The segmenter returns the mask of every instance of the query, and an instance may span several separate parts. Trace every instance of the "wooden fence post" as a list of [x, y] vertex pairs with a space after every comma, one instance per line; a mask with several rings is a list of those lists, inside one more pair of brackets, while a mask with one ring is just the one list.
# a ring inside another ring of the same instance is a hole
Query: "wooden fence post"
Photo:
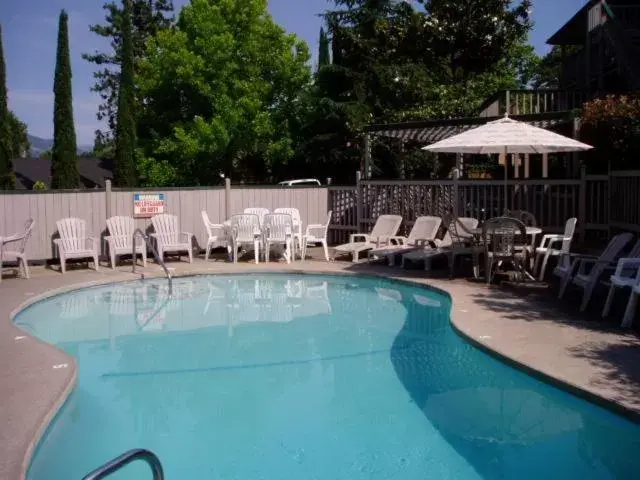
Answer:
[[226, 216], [225, 220], [228, 220], [231, 216], [231, 181], [229, 177], [225, 177], [225, 216]]
[[106, 209], [105, 214], [106, 212], [106, 217], [107, 219], [111, 217], [111, 207], [112, 187], [112, 183], [110, 179], [107, 179], [105, 183], [105, 193]]
[[363, 203], [363, 198], [361, 180], [361, 172], [357, 170], [356, 175], [356, 222], [357, 232], [361, 232], [362, 215]]
[[578, 214], [579, 222], [578, 220], [579, 230], [579, 241], [582, 245], [585, 242], [586, 234], [587, 212], [586, 214], [586, 201], [588, 186], [587, 188], [586, 170], [586, 166], [582, 165], [580, 169], [579, 201], [578, 206]]

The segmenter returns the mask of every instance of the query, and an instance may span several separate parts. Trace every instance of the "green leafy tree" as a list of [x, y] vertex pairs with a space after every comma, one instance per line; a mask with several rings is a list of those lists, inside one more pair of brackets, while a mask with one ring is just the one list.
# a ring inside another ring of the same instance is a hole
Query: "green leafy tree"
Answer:
[[124, 187], [133, 187], [137, 185], [137, 174], [135, 157], [136, 149], [135, 99], [134, 64], [131, 18], [131, 0], [124, 0], [124, 8], [122, 18], [122, 65], [119, 86], [119, 93], [115, 145], [115, 181], [117, 186]]
[[[541, 59], [535, 70], [531, 83], [532, 88], [539, 89], [556, 89], [560, 87], [560, 78], [562, 65], [563, 61], [562, 56], [562, 48], [559, 46], [553, 46], [549, 52]], [[582, 46], [565, 46], [565, 55], [570, 56], [581, 50]]]
[[61, 189], [68, 189], [77, 188], [79, 184], [79, 176], [77, 166], [77, 153], [76, 136], [73, 115], [72, 84], [72, 76], [70, 58], [68, 32], [68, 16], [65, 10], [62, 10], [59, 17], [59, 25], [57, 51], [54, 84], [54, 135], [52, 151], [51, 171], [52, 179], [52, 188]]
[[8, 109], [6, 81], [6, 70], [4, 58], [2, 38], [2, 32], [0, 27], [0, 189], [5, 190], [15, 189], [15, 176], [11, 159], [11, 150], [12, 146], [11, 137], [11, 125], [10, 114]]
[[308, 48], [293, 35], [286, 34], [272, 19], [267, 10], [266, 0], [220, 1], [194, 0], [181, 11], [175, 29], [161, 31], [150, 41], [148, 58], [141, 62], [140, 89], [145, 100], [139, 125], [140, 141], [145, 153], [141, 166], [146, 184], [185, 185], [218, 185], [220, 172], [239, 180], [271, 180], [276, 170], [294, 155], [293, 132], [298, 114], [300, 93], [310, 81]]
[[28, 154], [31, 147], [28, 135], [27, 125], [19, 120], [17, 116], [11, 111], [9, 113], [9, 126], [11, 134], [11, 155], [13, 158], [20, 157], [24, 157]]
[[326, 65], [330, 64], [330, 50], [329, 39], [323, 27], [321, 27], [320, 32], [319, 42], [318, 61], [318, 69]]
[[[95, 83], [92, 90], [100, 95], [102, 102], [99, 107], [96, 117], [100, 120], [106, 120], [109, 130], [104, 136], [109, 137], [111, 132], [115, 132], [119, 98], [118, 93], [120, 78], [119, 71], [122, 63], [123, 29], [123, 8], [111, 0], [102, 7], [106, 11], [105, 24], [89, 26], [92, 32], [110, 41], [111, 52], [97, 52], [83, 54], [84, 59], [94, 64], [99, 68], [94, 74]], [[146, 54], [146, 42], [160, 30], [170, 27], [172, 20], [173, 5], [171, 0], [131, 0], [131, 16], [134, 63], [137, 67], [139, 61]]]

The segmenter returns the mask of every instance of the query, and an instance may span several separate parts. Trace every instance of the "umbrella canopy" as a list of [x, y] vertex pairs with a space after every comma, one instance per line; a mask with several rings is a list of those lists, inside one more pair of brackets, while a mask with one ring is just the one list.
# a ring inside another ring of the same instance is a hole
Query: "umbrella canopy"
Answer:
[[464, 132], [424, 147], [422, 149], [437, 152], [462, 153], [475, 154], [494, 154], [509, 153], [537, 154], [578, 151], [591, 149], [593, 147], [565, 136], [509, 118], [505, 117]]

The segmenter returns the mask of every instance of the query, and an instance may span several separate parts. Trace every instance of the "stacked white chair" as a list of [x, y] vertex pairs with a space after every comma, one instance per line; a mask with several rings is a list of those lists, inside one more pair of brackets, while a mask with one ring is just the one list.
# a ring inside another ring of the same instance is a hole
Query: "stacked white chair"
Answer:
[[263, 234], [265, 254], [265, 262], [269, 261], [270, 246], [279, 244], [284, 246], [284, 257], [289, 264], [294, 256], [292, 251], [293, 241], [293, 220], [290, 214], [278, 213], [271, 213], [265, 215], [263, 221]]
[[253, 248], [255, 253], [255, 262], [259, 264], [259, 259], [261, 239], [261, 226], [260, 217], [255, 214], [241, 214], [233, 215], [229, 220], [229, 233], [231, 246], [232, 262], [237, 263], [238, 256], [238, 249], [243, 248], [248, 246]]

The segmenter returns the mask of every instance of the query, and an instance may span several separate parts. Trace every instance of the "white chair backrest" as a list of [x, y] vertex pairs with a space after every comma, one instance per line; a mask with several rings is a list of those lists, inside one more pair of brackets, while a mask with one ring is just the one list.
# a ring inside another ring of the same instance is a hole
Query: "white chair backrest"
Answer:
[[268, 239], [283, 241], [292, 234], [293, 222], [291, 215], [283, 213], [274, 213], [272, 214], [266, 214], [264, 217], [263, 223], [265, 235]]
[[229, 220], [230, 227], [236, 240], [242, 242], [253, 242], [257, 233], [258, 235], [261, 229], [260, 219], [258, 215], [254, 214], [239, 214], [237, 215], [233, 215]]
[[416, 240], [423, 239], [434, 240], [442, 221], [440, 217], [432, 216], [419, 216], [416, 220], [408, 236], [408, 244], [415, 244]]
[[201, 210], [201, 214], [203, 221], [207, 234], [208, 238], [209, 237], [215, 236], [213, 234], [213, 230], [212, 228], [214, 224], [209, 220], [208, 214], [205, 210]]
[[126, 216], [112, 216], [106, 221], [109, 234], [114, 240], [116, 247], [123, 248], [128, 247], [132, 245], [132, 238], [135, 227], [133, 218]]
[[25, 249], [28, 241], [32, 233], [35, 221], [30, 217], [25, 223], [22, 231], [11, 235], [4, 238], [4, 242], [19, 242], [17, 250], [10, 249], [17, 253], [23, 254]]
[[589, 274], [593, 278], [597, 278], [605, 269], [608, 265], [615, 261], [616, 258], [629, 241], [633, 238], [633, 234], [629, 233], [624, 233], [613, 236], [606, 248], [602, 252], [598, 259], [599, 261], [595, 263]]
[[294, 225], [298, 226], [297, 230], [300, 230], [301, 221], [301, 217], [298, 209], [291, 207], [284, 208], [276, 208], [273, 213], [289, 214], [291, 217]]
[[158, 240], [161, 244], [171, 245], [179, 243], [179, 223], [177, 215], [167, 214], [160, 214], [152, 217], [152, 224]]
[[402, 221], [402, 217], [398, 215], [382, 215], [378, 217], [370, 235], [374, 239], [381, 237], [390, 237], [396, 235], [400, 227]]
[[259, 217], [260, 225], [264, 224], [263, 223], [264, 216], [269, 213], [270, 213], [270, 210], [266, 208], [258, 207], [252, 207], [248, 208], [245, 208], [244, 211], [245, 214], [251, 214], [256, 215]]
[[569, 253], [575, 230], [577, 222], [577, 218], [573, 217], [566, 220], [565, 226], [562, 243], [561, 250], [562, 253], [567, 254]]
[[58, 231], [64, 251], [71, 252], [81, 251], [86, 249], [86, 242], [87, 234], [86, 221], [82, 219], [73, 217], [69, 217], [57, 221], [56, 223]]

